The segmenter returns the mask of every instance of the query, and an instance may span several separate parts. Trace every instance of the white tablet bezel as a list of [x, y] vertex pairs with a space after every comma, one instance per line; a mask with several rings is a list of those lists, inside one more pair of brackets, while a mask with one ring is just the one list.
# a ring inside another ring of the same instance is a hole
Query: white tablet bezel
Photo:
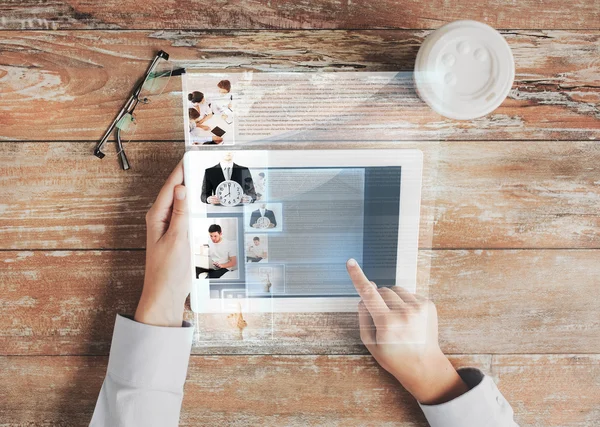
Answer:
[[[401, 286], [414, 293], [416, 286], [423, 156], [421, 150], [411, 149], [299, 150], [239, 150], [231, 149], [237, 159], [243, 155], [243, 165], [251, 169], [282, 167], [296, 168], [303, 167], [371, 167], [401, 166], [400, 210], [397, 253], [396, 284]], [[203, 313], [230, 312], [232, 303], [239, 304], [245, 312], [356, 312], [359, 297], [285, 297], [230, 299], [211, 299], [208, 279], [195, 279], [195, 269], [190, 268], [191, 288], [191, 307], [194, 312]], [[213, 153], [222, 153], [226, 150], [187, 151], [184, 156], [184, 180], [191, 183], [190, 176], [192, 167], [204, 169], [214, 166], [215, 160]], [[194, 207], [196, 214], [206, 215], [207, 207], [204, 203]], [[190, 228], [190, 245], [193, 244], [193, 232]], [[191, 262], [193, 267], [193, 250], [191, 250]], [[192, 222], [190, 214], [190, 227]]]

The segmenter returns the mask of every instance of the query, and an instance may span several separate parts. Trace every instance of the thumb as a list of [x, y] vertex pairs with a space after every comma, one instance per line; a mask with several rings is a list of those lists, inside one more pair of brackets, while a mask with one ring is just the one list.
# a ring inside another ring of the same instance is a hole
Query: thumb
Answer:
[[188, 213], [186, 199], [186, 187], [182, 185], [178, 185], [174, 187], [174, 199], [170, 222], [168, 232], [173, 233], [177, 235], [181, 234], [186, 235], [188, 230]]

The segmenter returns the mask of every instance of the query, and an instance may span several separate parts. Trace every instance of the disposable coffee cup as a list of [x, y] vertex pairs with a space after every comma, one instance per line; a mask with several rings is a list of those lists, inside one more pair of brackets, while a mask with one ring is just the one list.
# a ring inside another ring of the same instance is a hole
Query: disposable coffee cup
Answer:
[[513, 84], [515, 71], [514, 59], [507, 42], [498, 31], [485, 24], [470, 20], [460, 20], [445, 25], [432, 33], [425, 39], [418, 52], [415, 65], [414, 79], [418, 96], [436, 112], [445, 117], [458, 120], [469, 120], [484, 116], [495, 110], [506, 98]]

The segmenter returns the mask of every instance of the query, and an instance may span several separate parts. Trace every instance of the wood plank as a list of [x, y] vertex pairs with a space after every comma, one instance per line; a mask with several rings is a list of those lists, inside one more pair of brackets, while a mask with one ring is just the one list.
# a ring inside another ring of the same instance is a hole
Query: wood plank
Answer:
[[[425, 163], [420, 244], [422, 248], [600, 248], [600, 189], [599, 183], [600, 146], [593, 142], [516, 142], [384, 143], [377, 142], [339, 145], [348, 148], [417, 148], [424, 151]], [[133, 169], [126, 172], [119, 169], [112, 144], [108, 148], [113, 154], [100, 161], [92, 155], [93, 143], [0, 143], [0, 174], [3, 184], [0, 188], [0, 249], [64, 249], [143, 248], [145, 244], [145, 215], [169, 173], [183, 155], [183, 143], [129, 143], [126, 148]], [[324, 148], [332, 144], [280, 144], [279, 148]]]
[[600, 418], [600, 355], [564, 355], [544, 355], [523, 357], [518, 355], [503, 355], [493, 356], [492, 363], [493, 376], [506, 399], [510, 402], [516, 414], [521, 426], [548, 426], [585, 427], [598, 425]]
[[[370, 357], [366, 356], [191, 356], [181, 416], [181, 425], [364, 425], [427, 426], [424, 418], [414, 400], [386, 373]], [[455, 366], [475, 366], [492, 375], [501, 391], [514, 409], [517, 422], [522, 426], [567, 427], [586, 427], [594, 425], [599, 418], [600, 396], [594, 392], [600, 386], [600, 355], [517, 355], [513, 356], [457, 355], [449, 357]], [[11, 385], [0, 389], [0, 418], [6, 426], [59, 424], [63, 426], [85, 425], [89, 422], [106, 369], [107, 357], [0, 357], [0, 383]]]
[[[435, 226], [432, 247], [441, 248], [459, 247], [464, 248], [572, 248], [579, 247], [600, 248], [600, 147], [597, 143], [515, 142], [492, 146], [486, 143], [454, 143], [442, 144], [440, 152], [437, 156], [437, 183], [435, 203]], [[434, 198], [424, 196], [426, 203]]]
[[[420, 252], [419, 289], [434, 300], [438, 307], [441, 346], [447, 353], [600, 353], [600, 299], [589, 297], [596, 294], [600, 267], [598, 250], [451, 250]], [[38, 355], [107, 354], [116, 313], [134, 313], [143, 281], [144, 251], [25, 251], [21, 252], [1, 252], [0, 287], [0, 355]], [[237, 328], [227, 320], [228, 313], [196, 316], [188, 311], [187, 318], [197, 324], [198, 336], [194, 352], [200, 354], [362, 354], [366, 352], [360, 341], [355, 313], [306, 314], [243, 314], [248, 324], [241, 341]]]
[[254, 29], [391, 28], [407, 28], [432, 29], [457, 19], [472, 19], [484, 22], [496, 28], [565, 29], [579, 29], [598, 28], [600, 4], [597, 0], [583, 0], [566, 4], [557, 0], [549, 0], [542, 3], [531, 0], [524, 0], [517, 3], [507, 3], [490, 0], [474, 4], [459, 0], [444, 1], [438, 0], [429, 2], [381, 0], [376, 2], [360, 2], [324, 0], [307, 2], [295, 2], [291, 0], [270, 0], [266, 2], [237, 0], [217, 3], [207, 3], [191, 0], [182, 5], [176, 2], [153, 1], [145, 2], [143, 7], [133, 1], [121, 1], [87, 2], [79, 0], [59, 1], [47, 1], [27, 0], [17, 3], [7, 0], [0, 2], [3, 17], [0, 21], [0, 28], [9, 29], [163, 29], [167, 28], [174, 29]]
[[[379, 367], [370, 356], [209, 356], [205, 357], [193, 356], [190, 361], [181, 416], [180, 425], [353, 425], [384, 422], [388, 425], [411, 426], [426, 424], [418, 406], [396, 381]], [[89, 424], [106, 369], [107, 358], [103, 357], [43, 357], [0, 357], [0, 383], [10, 383], [12, 387], [0, 389], [0, 418], [5, 425], [55, 423], [67, 426]], [[476, 366], [489, 370], [491, 356], [460, 356], [452, 359], [456, 366]]]
[[[361, 130], [337, 128], [321, 133], [322, 138], [334, 141], [345, 138], [353, 141], [376, 140], [597, 140], [600, 136], [600, 76], [596, 62], [600, 54], [600, 31], [503, 31], [513, 51], [516, 64], [516, 79], [508, 98], [496, 111], [486, 117], [469, 121], [456, 121], [442, 118], [432, 111], [416, 95], [411, 78], [418, 47], [430, 31], [410, 30], [383, 30], [379, 31], [240, 31], [153, 31], [102, 32], [88, 31], [5, 31], [0, 42], [1, 61], [0, 74], [4, 93], [0, 101], [0, 140], [98, 140], [121, 107], [138, 78], [142, 76], [157, 49], [162, 48], [169, 52], [173, 63], [190, 69], [213, 70], [295, 71], [304, 72], [333, 71], [404, 71], [405, 98], [392, 113], [395, 118]], [[180, 78], [172, 78], [165, 94], [138, 110], [139, 128], [134, 137], [138, 140], [183, 140]], [[43, 125], [32, 126], [31, 111], [44, 117]]]

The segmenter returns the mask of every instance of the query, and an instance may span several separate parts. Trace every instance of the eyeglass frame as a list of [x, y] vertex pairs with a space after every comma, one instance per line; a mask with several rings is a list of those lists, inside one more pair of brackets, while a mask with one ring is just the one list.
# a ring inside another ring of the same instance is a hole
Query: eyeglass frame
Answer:
[[[100, 141], [99, 141], [94, 150], [94, 155], [102, 160], [105, 156], [101, 149], [116, 126], [117, 129], [116, 134], [117, 154], [120, 160], [121, 166], [124, 171], [131, 168], [123, 147], [120, 135], [121, 128], [116, 125], [129, 113], [134, 120], [133, 112], [139, 103], [146, 104], [150, 102], [148, 98], [139, 99], [139, 96], [148, 78], [152, 73], [157, 63], [162, 59], [168, 61], [170, 55], [161, 49], [154, 58], [140, 82], [136, 86], [128, 99]], [[185, 73], [185, 68], [180, 68], [175, 70], [171, 70], [168, 75], [173, 76]], [[154, 78], [162, 77], [166, 77], [166, 72], [164, 76], [157, 76]]]

